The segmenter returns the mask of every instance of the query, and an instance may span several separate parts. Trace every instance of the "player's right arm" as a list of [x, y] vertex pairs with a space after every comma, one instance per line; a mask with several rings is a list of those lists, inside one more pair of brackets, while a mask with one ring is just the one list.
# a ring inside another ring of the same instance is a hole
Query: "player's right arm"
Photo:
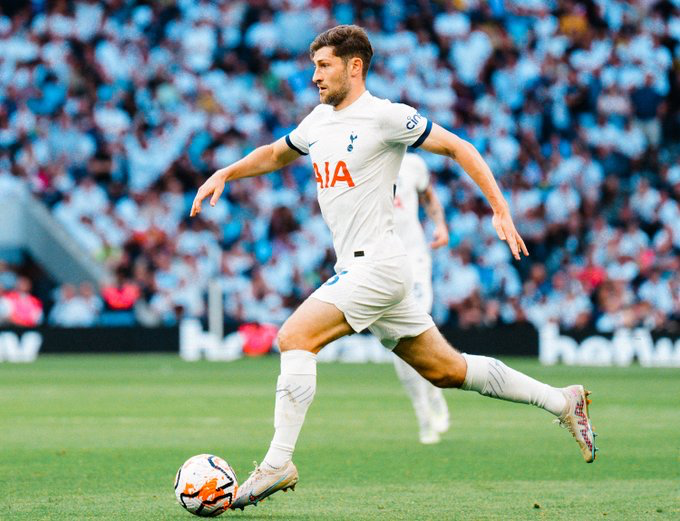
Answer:
[[424, 191], [419, 193], [419, 199], [421, 204], [424, 208], [428, 216], [435, 226], [433, 234], [433, 239], [429, 246], [434, 249], [445, 246], [449, 243], [449, 233], [443, 208], [432, 185], [428, 184], [427, 188]]
[[282, 168], [302, 155], [290, 147], [284, 137], [275, 142], [257, 148], [240, 160], [224, 168], [218, 170], [202, 184], [197, 193], [193, 202], [190, 215], [192, 217], [200, 213], [203, 200], [210, 196], [210, 205], [214, 206], [221, 195], [227, 182], [242, 178], [262, 175]]
[[389, 144], [399, 143], [449, 157], [457, 161], [479, 187], [493, 209], [492, 223], [500, 239], [507, 242], [515, 259], [519, 260], [521, 254], [528, 255], [527, 249], [513, 222], [508, 205], [501, 192], [489, 167], [473, 145], [438, 125], [421, 116], [414, 108], [404, 104], [386, 102], [378, 114], [381, 124], [381, 132], [384, 141]]
[[421, 148], [437, 154], [448, 156], [457, 161], [479, 187], [491, 206], [493, 211], [492, 223], [500, 239], [507, 242], [515, 259], [519, 260], [522, 253], [528, 257], [528, 252], [524, 242], [516, 229], [511, 216], [508, 204], [503, 196], [489, 167], [475, 147], [471, 144], [438, 125], [433, 124], [429, 133], [423, 141]]

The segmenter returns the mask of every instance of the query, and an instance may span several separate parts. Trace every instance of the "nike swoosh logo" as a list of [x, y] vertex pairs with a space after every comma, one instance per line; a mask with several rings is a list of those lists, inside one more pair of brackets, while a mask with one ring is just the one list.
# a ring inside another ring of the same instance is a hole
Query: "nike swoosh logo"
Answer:
[[317, 142], [320, 140], [316, 140], [316, 141], [309, 143], [308, 146], [310, 148]]
[[256, 496], [252, 494], [252, 491], [249, 495], [249, 502], [254, 503], [255, 501], [259, 501], [261, 497], [262, 498], [266, 497], [270, 494], [267, 494], [269, 491], [281, 483], [285, 478], [285, 476], [276, 481], [273, 485], [272, 485], [266, 489]]

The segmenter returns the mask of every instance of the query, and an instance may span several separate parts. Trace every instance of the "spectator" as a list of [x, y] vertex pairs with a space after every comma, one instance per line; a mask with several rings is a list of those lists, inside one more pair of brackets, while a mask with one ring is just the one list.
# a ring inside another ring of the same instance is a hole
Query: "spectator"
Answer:
[[4, 288], [0, 285], [0, 326], [10, 323], [9, 322], [12, 310], [10, 301], [6, 298]]
[[661, 135], [661, 126], [658, 117], [660, 107], [663, 101], [663, 96], [656, 89], [654, 85], [654, 76], [650, 73], [646, 73], [644, 85], [634, 90], [631, 95], [631, 99], [633, 106], [637, 124], [644, 134], [648, 142], [655, 147], [660, 143]]
[[5, 294], [4, 299], [8, 305], [9, 313], [9, 321], [14, 325], [25, 327], [33, 327], [41, 324], [43, 319], [43, 306], [41, 301], [30, 293], [32, 288], [32, 282], [26, 277], [20, 276], [17, 280], [16, 287]]
[[93, 324], [97, 321], [99, 316], [103, 309], [103, 300], [96, 294], [95, 289], [92, 283], [85, 281], [80, 283], [78, 290], [78, 296], [83, 303], [85, 308], [89, 311], [86, 312], [93, 318], [92, 323]]
[[8, 290], [13, 288], [16, 286], [18, 278], [17, 274], [12, 270], [7, 262], [0, 260], [0, 288]]
[[59, 290], [57, 299], [49, 314], [49, 323], [53, 325], [67, 327], [87, 327], [95, 324], [97, 317], [97, 311], [88, 300], [76, 292], [76, 288], [70, 284], [63, 284]]
[[104, 325], [131, 325], [135, 323], [134, 307], [140, 297], [140, 291], [137, 285], [128, 279], [123, 268], [119, 268], [116, 273], [116, 278], [113, 284], [103, 287], [102, 292], [102, 296], [105, 307], [101, 317], [101, 323]]

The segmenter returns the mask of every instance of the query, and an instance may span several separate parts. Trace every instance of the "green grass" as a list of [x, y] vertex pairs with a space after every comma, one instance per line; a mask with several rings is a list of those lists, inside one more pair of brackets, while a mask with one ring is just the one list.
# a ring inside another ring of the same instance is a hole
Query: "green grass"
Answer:
[[[457, 391], [447, 392], [454, 424], [439, 446], [419, 446], [412, 409], [390, 366], [320, 364], [317, 397], [308, 414], [295, 457], [302, 478], [295, 492], [275, 495], [257, 507], [225, 514], [222, 518], [297, 520], [501, 520], [680, 519], [680, 370], [542, 368], [535, 361], [509, 360], [510, 365], [555, 385], [583, 382], [594, 391], [592, 413], [601, 451], [595, 464], [585, 464], [569, 434], [551, 424], [551, 416], [537, 409]], [[272, 434], [274, 387], [279, 360], [272, 358], [225, 363], [185, 363], [171, 356], [43, 357], [32, 365], [0, 365], [0, 520], [187, 520], [192, 518], [176, 504], [172, 486], [177, 467], [192, 454], [211, 452], [226, 458], [244, 481], [255, 460], [263, 457]]]

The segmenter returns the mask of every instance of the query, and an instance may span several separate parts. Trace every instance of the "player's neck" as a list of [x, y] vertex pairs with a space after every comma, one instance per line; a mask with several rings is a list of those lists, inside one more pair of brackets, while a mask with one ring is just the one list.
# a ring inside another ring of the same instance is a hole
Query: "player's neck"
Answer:
[[335, 111], [343, 110], [351, 105], [360, 97], [366, 92], [366, 88], [363, 84], [354, 89], [351, 90], [342, 102], [334, 107]]

